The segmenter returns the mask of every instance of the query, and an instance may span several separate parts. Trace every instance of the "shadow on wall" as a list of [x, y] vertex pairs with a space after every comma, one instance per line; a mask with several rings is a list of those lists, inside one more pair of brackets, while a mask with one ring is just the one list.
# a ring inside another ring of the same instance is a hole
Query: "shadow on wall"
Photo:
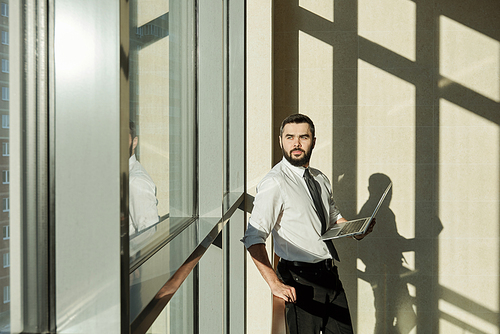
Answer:
[[[398, 233], [395, 214], [390, 208], [390, 204], [392, 197], [392, 188], [377, 213], [377, 224], [373, 234], [360, 243], [358, 256], [365, 266], [365, 271], [359, 273], [359, 278], [368, 282], [373, 290], [376, 321], [374, 333], [379, 334], [397, 333], [408, 334], [416, 325], [415, 302], [408, 289], [408, 284], [416, 272], [407, 268], [408, 262], [404, 256], [404, 252], [410, 252], [415, 250], [414, 239], [406, 239]], [[371, 215], [385, 189], [391, 181], [387, 175], [378, 173], [371, 176], [369, 180], [369, 198], [359, 211], [359, 217], [366, 217]]]

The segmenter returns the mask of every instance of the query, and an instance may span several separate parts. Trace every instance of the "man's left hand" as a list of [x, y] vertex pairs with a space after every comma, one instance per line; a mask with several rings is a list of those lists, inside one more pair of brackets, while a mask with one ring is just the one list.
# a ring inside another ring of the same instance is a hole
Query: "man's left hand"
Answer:
[[357, 240], [361, 240], [366, 236], [372, 232], [374, 227], [376, 223], [376, 219], [374, 218], [370, 224], [370, 225], [367, 230], [364, 234], [352, 236]]

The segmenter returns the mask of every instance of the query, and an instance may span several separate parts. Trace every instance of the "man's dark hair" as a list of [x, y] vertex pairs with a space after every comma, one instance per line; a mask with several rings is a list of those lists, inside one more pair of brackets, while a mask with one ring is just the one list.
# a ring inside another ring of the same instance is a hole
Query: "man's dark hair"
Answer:
[[307, 116], [303, 114], [291, 114], [282, 121], [280, 128], [280, 137], [281, 137], [283, 133], [283, 129], [286, 124], [292, 123], [299, 124], [304, 123], [308, 123], [310, 127], [311, 135], [312, 133], [312, 138], [315, 138], [315, 131], [314, 124], [311, 119]]
[[129, 132], [131, 136], [132, 140], [137, 136], [136, 133], [136, 127], [134, 122], [130, 121], [129, 124]]

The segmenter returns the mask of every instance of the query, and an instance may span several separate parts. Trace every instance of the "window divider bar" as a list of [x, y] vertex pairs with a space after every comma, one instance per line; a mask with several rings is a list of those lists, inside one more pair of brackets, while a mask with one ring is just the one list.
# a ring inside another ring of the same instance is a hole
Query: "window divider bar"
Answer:
[[120, 51], [120, 94], [120, 139], [119, 143], [120, 155], [120, 187], [121, 191], [120, 202], [121, 219], [120, 224], [120, 311], [120, 325], [122, 334], [130, 334], [130, 277], [129, 273], [130, 269], [129, 226], [129, 147], [128, 141], [129, 133], [129, 124], [130, 118], [129, 114], [130, 94], [130, 4], [129, 0], [120, 0], [119, 7]]

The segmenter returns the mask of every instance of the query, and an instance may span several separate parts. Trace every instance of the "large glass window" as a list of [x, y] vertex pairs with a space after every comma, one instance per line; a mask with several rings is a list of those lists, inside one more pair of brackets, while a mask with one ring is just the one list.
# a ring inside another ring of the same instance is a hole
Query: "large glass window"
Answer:
[[[181, 265], [189, 253], [183, 252], [182, 247], [193, 247], [192, 243], [167, 245], [195, 220], [197, 213], [195, 209], [195, 105], [195, 14], [194, 0], [155, 0], [147, 2], [132, 0], [130, 4], [130, 39], [129, 96], [130, 100], [129, 151], [129, 221], [131, 274], [130, 279], [130, 310], [131, 322], [140, 313], [173, 272]], [[183, 333], [184, 321], [177, 317], [168, 317], [169, 333]], [[160, 265], [150, 265], [156, 258], [148, 258], [159, 248], [170, 249]], [[183, 289], [188, 294], [180, 293], [176, 300], [189, 300], [188, 306], [192, 304], [192, 289]], [[173, 306], [169, 305], [165, 312], [170, 313]]]
[[[194, 105], [194, 79], [193, 52], [194, 48], [193, 27], [194, 9], [192, 1], [174, 1], [160, 0], [144, 3], [135, 0], [130, 3], [130, 156], [129, 167], [130, 254], [132, 260], [146, 254], [149, 249], [179, 231], [188, 220], [194, 216]], [[172, 22], [182, 23], [174, 28]]]
[[[221, 230], [229, 217], [236, 222], [243, 222], [243, 216], [233, 214], [242, 202], [244, 187], [244, 2], [175, 0], [153, 0], [146, 3], [136, 0], [130, 1], [130, 60], [129, 69], [130, 127], [129, 148], [130, 159], [129, 182], [130, 240], [131, 269], [130, 274], [130, 317], [132, 329], [150, 327], [148, 333], [238, 332], [233, 329], [244, 325], [244, 295], [241, 283], [244, 272], [244, 251], [239, 240], [243, 232], [244, 223], [233, 229]], [[145, 309], [160, 309], [156, 305], [166, 302], [166, 307], [152, 326], [141, 313]], [[231, 295], [231, 329], [225, 329], [229, 301], [224, 298], [223, 304], [212, 305], [214, 299], [223, 298]], [[138, 214], [136, 193], [142, 195], [151, 211]], [[199, 252], [206, 252], [201, 262], [193, 269], [198, 260]], [[139, 190], [139, 182], [146, 188], [149, 196]], [[174, 288], [175, 282], [182, 281], [182, 285]], [[234, 278], [235, 283], [230, 286], [229, 281]], [[161, 287], [158, 298], [153, 299]], [[224, 270], [231, 265], [231, 270]]]

